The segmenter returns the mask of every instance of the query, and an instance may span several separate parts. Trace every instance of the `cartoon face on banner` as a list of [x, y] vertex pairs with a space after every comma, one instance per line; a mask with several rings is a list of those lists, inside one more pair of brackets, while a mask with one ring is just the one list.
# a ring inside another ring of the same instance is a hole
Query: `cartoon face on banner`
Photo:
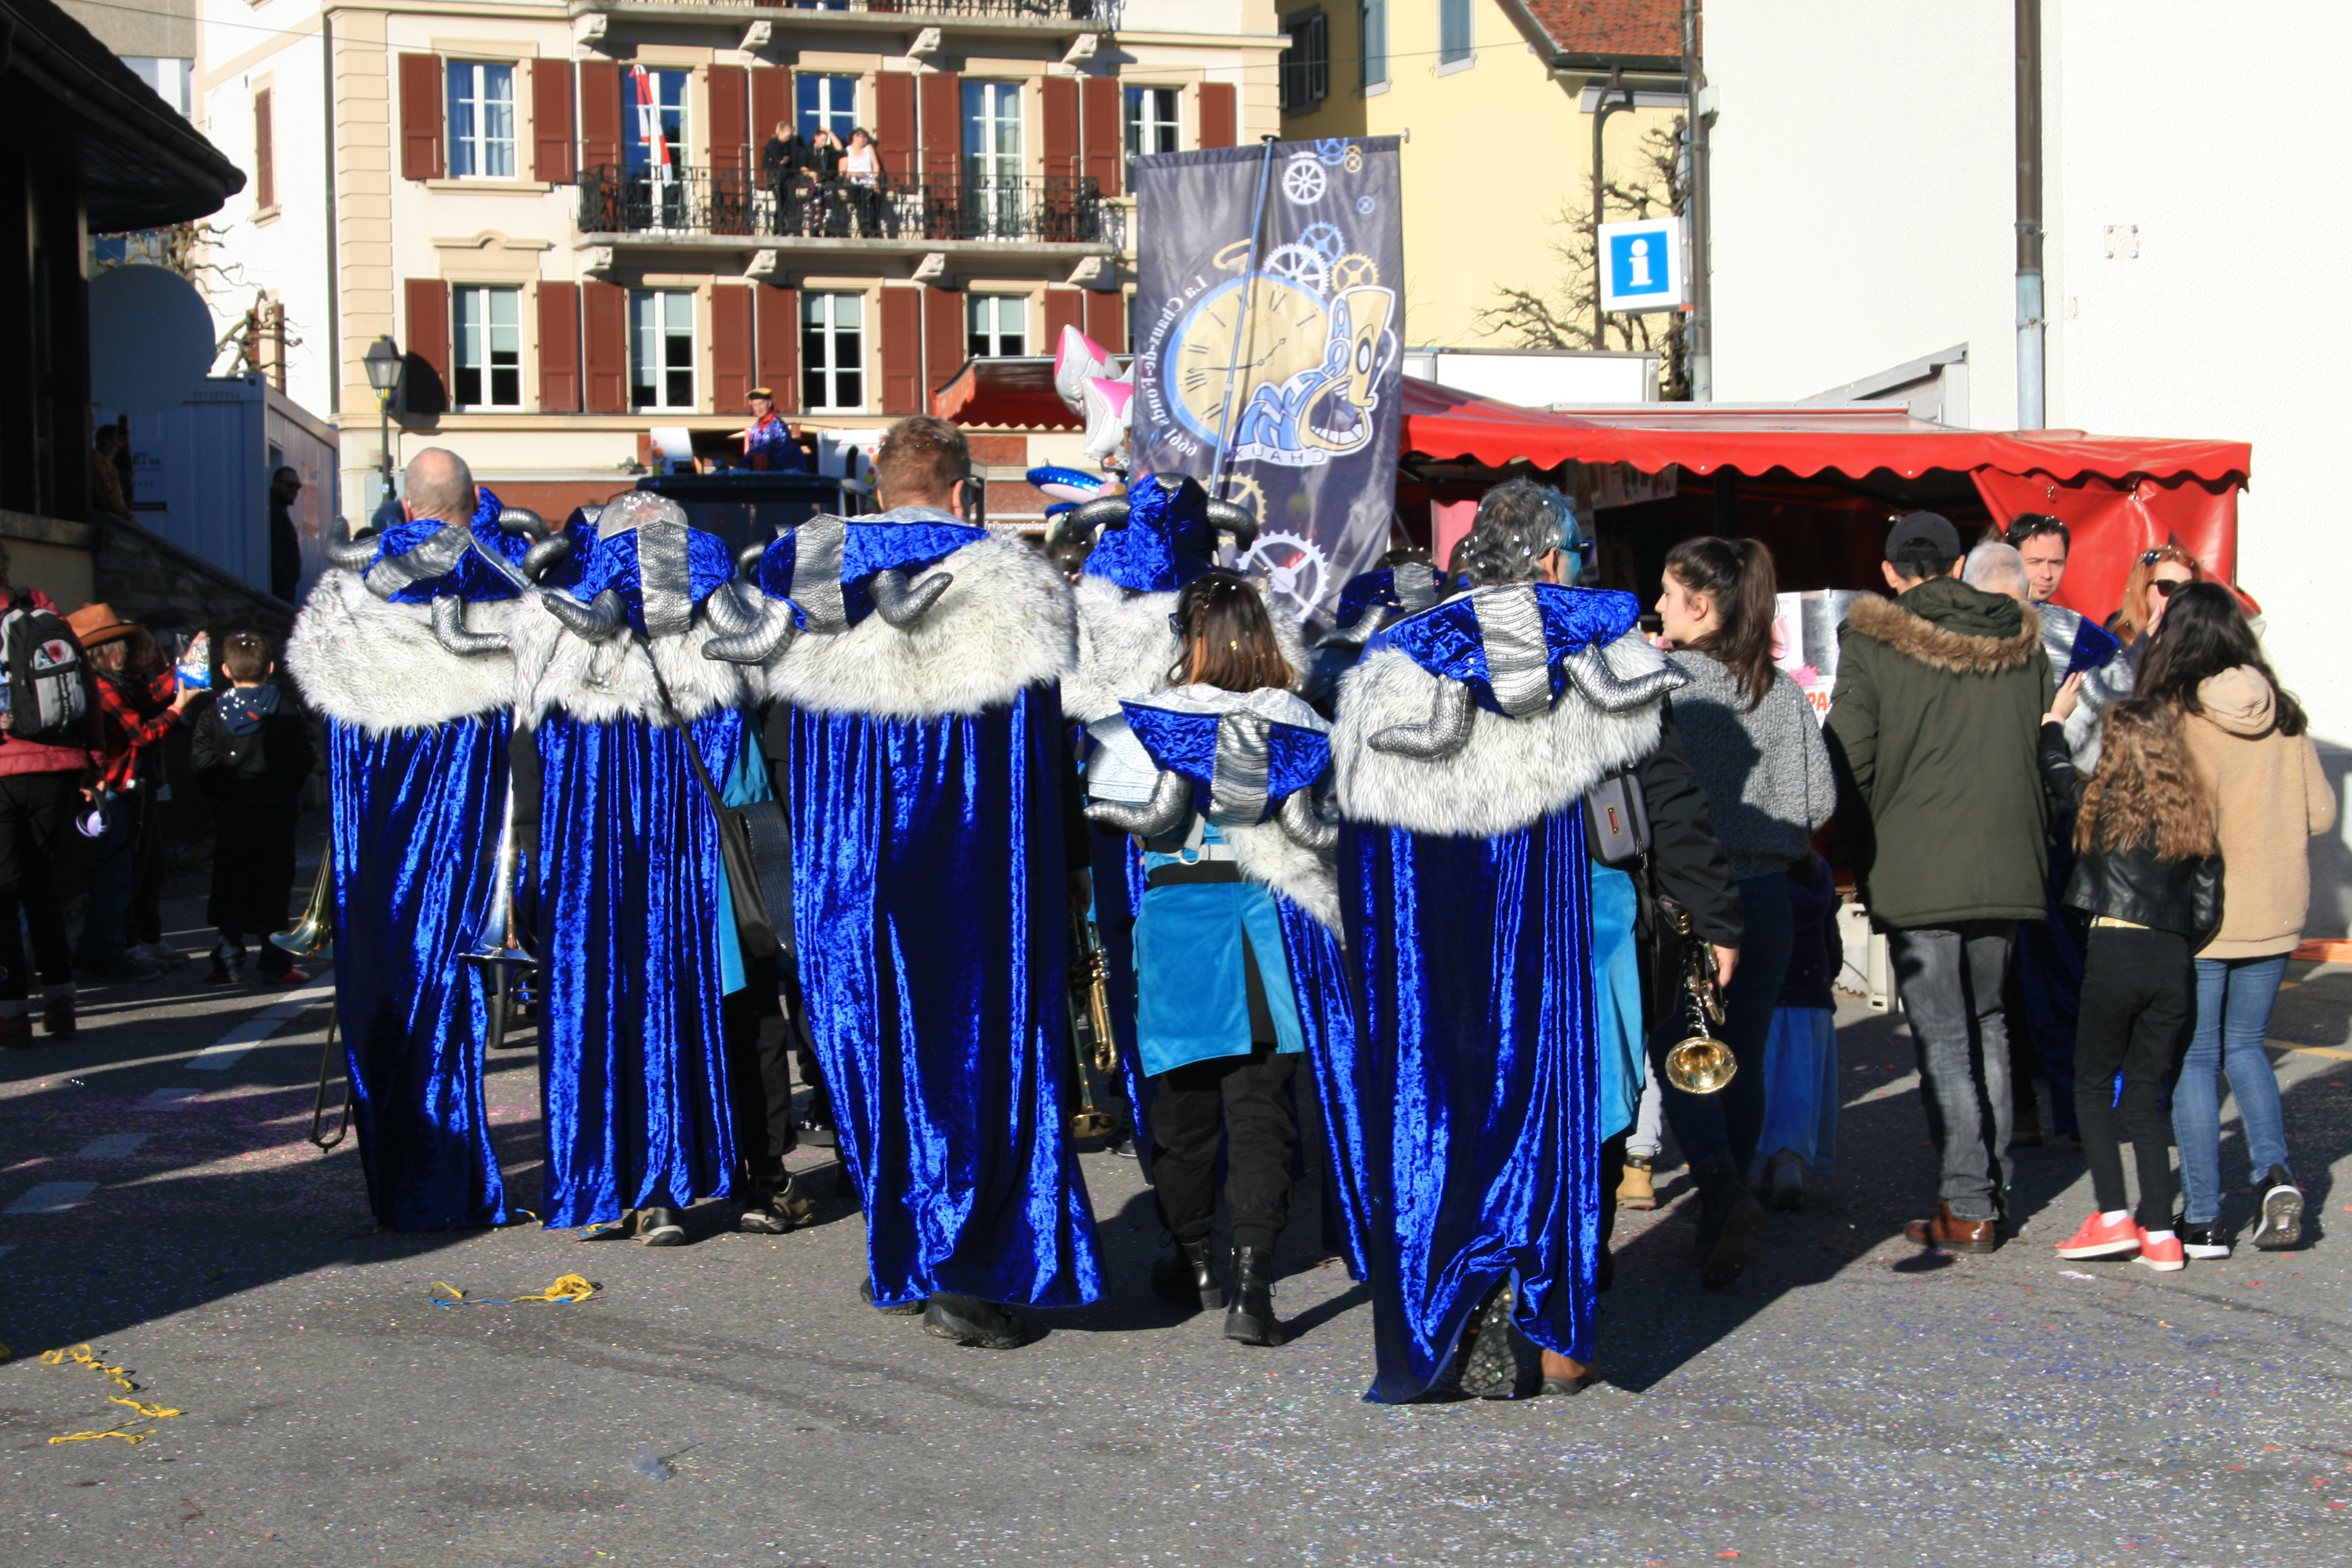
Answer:
[[1139, 255], [1132, 434], [1138, 471], [1190, 473], [1256, 517], [1261, 531], [1242, 565], [1301, 616], [1328, 622], [1340, 584], [1372, 562], [1387, 545], [1402, 423], [1401, 345], [1403, 338], [1400, 194], [1394, 138], [1339, 139], [1264, 147], [1153, 155], [1138, 161]]

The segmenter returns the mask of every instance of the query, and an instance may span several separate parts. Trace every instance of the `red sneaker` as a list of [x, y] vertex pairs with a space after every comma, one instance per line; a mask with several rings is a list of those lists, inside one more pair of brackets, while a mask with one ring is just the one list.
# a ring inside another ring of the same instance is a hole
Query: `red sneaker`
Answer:
[[2161, 1239], [2151, 1239], [2144, 1230], [2139, 1233], [2139, 1249], [2135, 1261], [2159, 1272], [2179, 1271], [2186, 1267], [2183, 1243], [2177, 1233]]
[[2129, 1215], [2110, 1223], [2095, 1213], [2072, 1236], [2055, 1247], [2061, 1258], [2078, 1260], [2126, 1256], [2140, 1250], [2142, 1231]]

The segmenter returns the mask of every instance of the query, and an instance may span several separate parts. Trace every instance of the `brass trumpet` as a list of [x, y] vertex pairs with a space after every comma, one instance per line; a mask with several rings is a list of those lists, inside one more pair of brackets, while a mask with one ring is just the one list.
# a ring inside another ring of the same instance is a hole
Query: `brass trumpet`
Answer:
[[298, 959], [313, 957], [326, 951], [333, 941], [333, 848], [331, 838], [321, 849], [319, 870], [309, 902], [296, 924], [287, 931], [269, 935], [270, 943]]
[[1071, 975], [1073, 1033], [1082, 1107], [1071, 1117], [1070, 1131], [1074, 1137], [1098, 1137], [1113, 1131], [1112, 1118], [1096, 1103], [1089, 1069], [1107, 1078], [1118, 1070], [1119, 1059], [1110, 1005], [1108, 964], [1093, 921], [1074, 910], [1072, 919], [1079, 960]]
[[1728, 1047], [1712, 1036], [1709, 1022], [1720, 1026], [1725, 1016], [1717, 988], [1717, 968], [1710, 946], [1695, 939], [1687, 910], [1675, 910], [1676, 928], [1684, 942], [1685, 973], [1684, 988], [1694, 1032], [1665, 1051], [1661, 1068], [1668, 1082], [1683, 1092], [1697, 1095], [1718, 1092], [1735, 1078], [1738, 1065]]

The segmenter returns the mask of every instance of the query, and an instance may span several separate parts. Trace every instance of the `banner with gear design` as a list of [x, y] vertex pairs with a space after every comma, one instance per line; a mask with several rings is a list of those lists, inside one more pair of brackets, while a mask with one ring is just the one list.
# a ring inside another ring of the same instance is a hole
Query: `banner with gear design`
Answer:
[[[1255, 513], [1261, 527], [1244, 566], [1300, 616], [1327, 623], [1344, 583], [1376, 563], [1389, 541], [1402, 424], [1401, 348], [1404, 339], [1398, 138], [1375, 137], [1274, 144], [1269, 166], [1264, 145], [1145, 156], [1137, 163], [1139, 253], [1132, 447], [1136, 474], [1184, 471]], [[1251, 227], [1263, 181], [1265, 201], [1253, 269]]]

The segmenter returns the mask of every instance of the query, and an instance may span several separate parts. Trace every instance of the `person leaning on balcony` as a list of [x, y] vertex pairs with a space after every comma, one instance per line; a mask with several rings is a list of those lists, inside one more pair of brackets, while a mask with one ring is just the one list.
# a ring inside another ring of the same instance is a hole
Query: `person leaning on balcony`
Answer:
[[804, 205], [803, 175], [809, 163], [809, 146], [788, 121], [779, 121], [763, 147], [761, 160], [761, 185], [774, 198], [773, 231], [779, 234], [799, 233]]
[[845, 185], [848, 202], [861, 237], [871, 237], [878, 230], [880, 163], [878, 150], [870, 132], [863, 126], [852, 129], [847, 148], [841, 157], [840, 174]]

